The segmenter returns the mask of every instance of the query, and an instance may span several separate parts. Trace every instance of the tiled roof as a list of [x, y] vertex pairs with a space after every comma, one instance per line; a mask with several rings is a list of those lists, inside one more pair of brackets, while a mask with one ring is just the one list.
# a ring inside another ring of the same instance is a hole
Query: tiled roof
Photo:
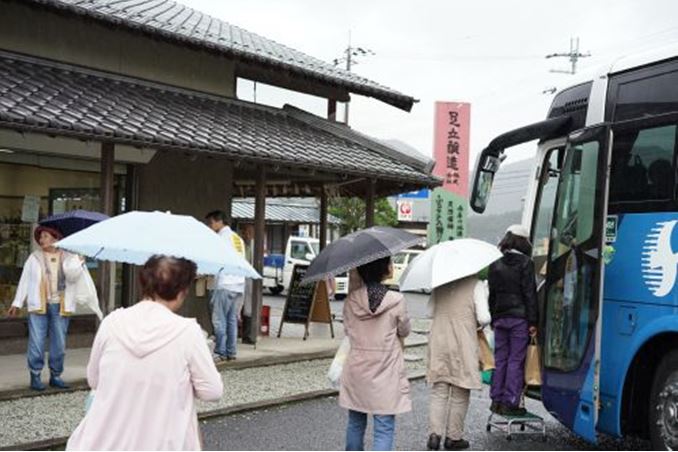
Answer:
[[431, 174], [435, 162], [431, 159], [422, 155], [412, 155], [412, 153], [406, 153], [396, 147], [390, 146], [380, 140], [376, 140], [353, 129], [343, 123], [327, 120], [290, 105], [286, 105], [282, 108], [293, 117], [314, 127], [328, 132], [339, 137], [351, 140], [379, 153], [405, 163], [417, 169]]
[[376, 152], [357, 141], [335, 135], [297, 119], [284, 110], [226, 98], [217, 97], [105, 74], [4, 53], [0, 53], [0, 127], [161, 149], [214, 152], [245, 160], [314, 168], [323, 171], [372, 177], [425, 185], [438, 185], [438, 179], [401, 161]]
[[96, 20], [140, 30], [162, 38], [190, 43], [205, 48], [225, 53], [241, 59], [278, 70], [286, 70], [301, 76], [346, 89], [354, 93], [376, 98], [399, 108], [409, 111], [416, 99], [296, 50], [193, 9], [172, 0], [25, 0], [23, 1], [55, 8], [89, 17]]
[[[307, 224], [319, 224], [320, 212], [318, 207], [314, 205], [303, 204], [292, 201], [283, 202], [273, 199], [266, 200], [266, 208], [265, 219], [269, 222], [285, 222]], [[255, 204], [253, 200], [248, 199], [242, 200], [233, 200], [232, 205], [232, 217], [236, 219], [246, 219], [253, 220]], [[338, 224], [342, 222], [338, 218], [328, 214], [328, 222], [331, 224]]]

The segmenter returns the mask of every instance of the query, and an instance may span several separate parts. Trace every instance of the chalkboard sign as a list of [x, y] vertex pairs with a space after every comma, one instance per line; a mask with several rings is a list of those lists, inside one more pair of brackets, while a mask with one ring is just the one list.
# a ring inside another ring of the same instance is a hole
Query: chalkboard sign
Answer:
[[283, 322], [294, 323], [306, 323], [309, 318], [315, 292], [315, 284], [300, 285], [301, 279], [303, 279], [308, 268], [308, 265], [294, 265], [290, 281], [283, 318]]
[[303, 339], [305, 340], [309, 333], [309, 322], [329, 323], [332, 337], [334, 336], [329, 300], [326, 285], [323, 281], [313, 284], [300, 285], [309, 265], [295, 265], [293, 268], [288, 292], [278, 333], [280, 338], [284, 322], [290, 323], [305, 324], [305, 331]]

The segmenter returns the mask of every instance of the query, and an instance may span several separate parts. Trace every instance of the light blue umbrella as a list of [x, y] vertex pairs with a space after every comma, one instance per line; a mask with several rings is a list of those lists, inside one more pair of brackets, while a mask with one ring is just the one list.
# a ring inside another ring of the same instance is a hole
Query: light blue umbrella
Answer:
[[207, 226], [192, 217], [160, 212], [133, 211], [102, 221], [57, 242], [56, 246], [63, 249], [99, 260], [143, 265], [152, 256], [156, 254], [185, 258], [197, 264], [199, 274], [205, 275], [221, 273], [257, 279], [262, 278], [247, 261], [236, 252], [232, 245], [226, 242]]

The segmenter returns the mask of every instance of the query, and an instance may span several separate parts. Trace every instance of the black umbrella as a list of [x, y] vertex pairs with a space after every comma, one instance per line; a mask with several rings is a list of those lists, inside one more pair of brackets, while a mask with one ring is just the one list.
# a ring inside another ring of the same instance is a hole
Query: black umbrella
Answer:
[[394, 254], [402, 250], [422, 243], [424, 238], [396, 228], [376, 226], [352, 233], [335, 241], [326, 247], [311, 263], [301, 284], [304, 284], [322, 280], [328, 277], [342, 274], [349, 270]]
[[101, 213], [83, 210], [75, 210], [54, 215], [40, 221], [40, 225], [50, 227], [58, 230], [66, 237], [72, 234], [88, 227], [94, 224], [109, 218], [107, 215]]

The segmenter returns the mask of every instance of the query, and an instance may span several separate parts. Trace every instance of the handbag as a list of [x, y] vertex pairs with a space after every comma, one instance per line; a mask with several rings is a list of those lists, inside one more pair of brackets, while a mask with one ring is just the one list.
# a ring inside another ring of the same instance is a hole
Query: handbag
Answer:
[[479, 350], [479, 355], [480, 371], [486, 371], [495, 369], [495, 364], [494, 355], [486, 336], [482, 329], [477, 331], [478, 342]]
[[336, 353], [328, 371], [327, 377], [332, 387], [336, 389], [339, 389], [340, 380], [344, 365], [350, 350], [350, 342], [348, 337], [344, 337], [341, 344]]
[[541, 371], [540, 352], [539, 346], [537, 343], [536, 336], [531, 336], [527, 350], [525, 368], [525, 383], [529, 386], [540, 386], [542, 383]]
[[99, 306], [99, 301], [95, 284], [89, 273], [87, 268], [84, 263], [82, 263], [83, 271], [75, 285], [76, 285], [76, 304], [81, 305], [98, 316], [99, 320], [103, 320], [103, 315]]

